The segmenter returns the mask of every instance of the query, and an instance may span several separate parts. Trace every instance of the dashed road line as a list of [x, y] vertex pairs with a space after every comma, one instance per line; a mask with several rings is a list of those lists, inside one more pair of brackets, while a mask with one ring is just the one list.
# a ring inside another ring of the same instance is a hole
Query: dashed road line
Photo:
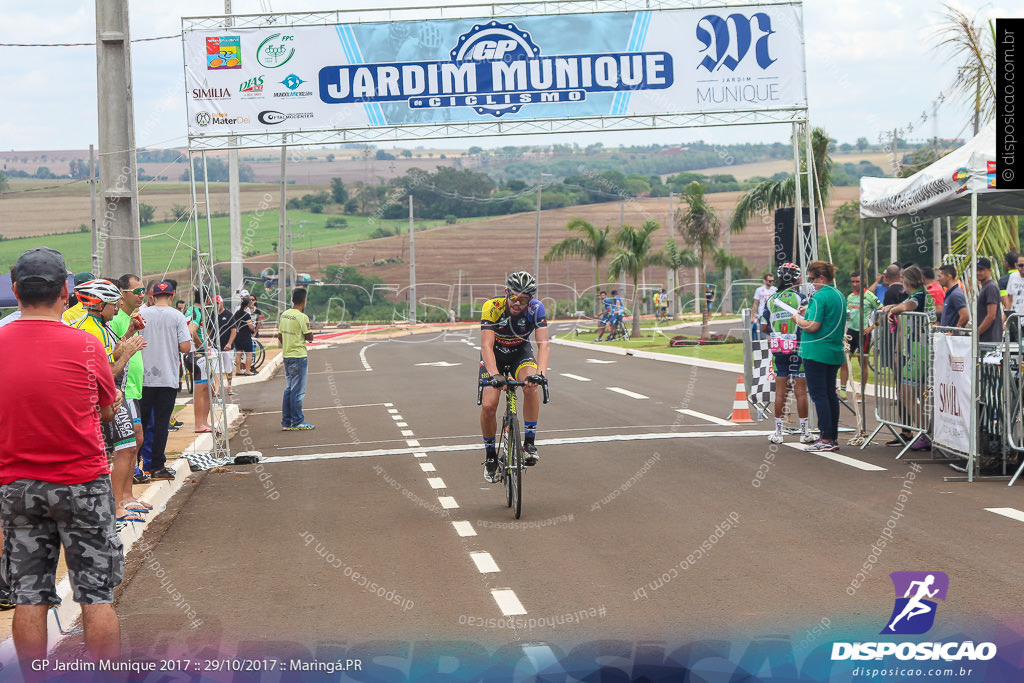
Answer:
[[430, 477], [426, 480], [432, 489], [443, 489], [447, 488], [442, 478], [438, 477]]
[[445, 509], [455, 509], [460, 508], [456, 501], [454, 497], [450, 496], [439, 496], [438, 499], [440, 505]]
[[476, 536], [477, 534], [470, 521], [454, 521], [451, 523], [460, 537], [467, 537]]
[[361, 349], [359, 353], [360, 360], [362, 364], [366, 371], [372, 371], [372, 368], [366, 358], [366, 351], [377, 344], [369, 344]]
[[648, 399], [650, 397], [634, 392], [618, 387], [607, 387], [608, 390], [630, 397], [635, 399], [642, 400]]
[[676, 412], [694, 417], [716, 424], [727, 426], [735, 426], [735, 424], [727, 420], [689, 409], [677, 409]]
[[878, 466], [859, 460], [833, 452], [806, 451], [806, 445], [794, 442], [790, 442], [782, 444], [793, 449], [840, 463], [865, 471], [886, 471], [886, 468]]
[[588, 378], [568, 373], [560, 373], [560, 376], [582, 382], [590, 382], [592, 379]]
[[414, 436], [414, 430], [402, 429], [400, 434], [404, 437], [410, 437]]
[[493, 598], [505, 616], [525, 615], [527, 612], [513, 590], [510, 588], [494, 589], [491, 592]]
[[424, 462], [420, 463], [420, 467], [423, 472], [435, 472], [436, 470], [435, 466], [432, 463]]
[[1021, 511], [1014, 508], [984, 508], [985, 510], [1017, 521], [1024, 522], [1024, 512]]
[[480, 573], [496, 573], [501, 571], [492, 557], [489, 552], [483, 551], [478, 552], [471, 552], [470, 556]]

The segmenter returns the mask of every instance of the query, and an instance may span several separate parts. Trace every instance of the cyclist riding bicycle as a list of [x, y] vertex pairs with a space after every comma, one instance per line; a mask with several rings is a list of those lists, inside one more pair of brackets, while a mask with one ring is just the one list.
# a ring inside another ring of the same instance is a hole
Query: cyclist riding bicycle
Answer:
[[[535, 442], [540, 403], [536, 385], [542, 383], [548, 367], [550, 349], [545, 310], [542, 302], [532, 297], [537, 293], [537, 280], [527, 271], [517, 271], [507, 277], [505, 296], [491, 299], [484, 303], [481, 316], [481, 355], [479, 376], [481, 380], [490, 380], [490, 386], [485, 386], [482, 392], [480, 422], [486, 457], [485, 480], [492, 483], [498, 480], [498, 458], [495, 446], [496, 412], [500, 396], [499, 389], [504, 385], [506, 376], [512, 376], [516, 381], [529, 383], [524, 389], [524, 464], [531, 466], [536, 464], [539, 458]], [[529, 339], [533, 332], [538, 345], [536, 356]]]

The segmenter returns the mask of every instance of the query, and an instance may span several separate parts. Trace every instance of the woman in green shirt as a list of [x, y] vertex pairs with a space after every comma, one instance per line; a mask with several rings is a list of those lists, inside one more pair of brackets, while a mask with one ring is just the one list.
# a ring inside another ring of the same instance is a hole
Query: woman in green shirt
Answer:
[[803, 359], [807, 389], [817, 413], [821, 439], [806, 448], [810, 451], [835, 451], [839, 449], [838, 440], [839, 401], [836, 389], [836, 379], [840, 368], [845, 362], [844, 342], [846, 323], [846, 300], [833, 284], [837, 268], [832, 264], [824, 261], [813, 261], [807, 266], [808, 282], [817, 289], [806, 307], [806, 311], [792, 317], [794, 321], [803, 331], [798, 355]]

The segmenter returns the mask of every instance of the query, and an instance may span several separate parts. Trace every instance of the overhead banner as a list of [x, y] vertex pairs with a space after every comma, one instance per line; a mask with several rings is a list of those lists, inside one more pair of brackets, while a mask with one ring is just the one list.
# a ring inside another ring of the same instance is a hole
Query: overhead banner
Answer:
[[940, 333], [933, 333], [934, 355], [933, 367], [935, 395], [933, 399], [934, 430], [932, 440], [934, 444], [951, 448], [963, 453], [970, 453], [970, 415], [971, 375], [974, 366], [971, 357], [971, 337], [951, 336]]
[[194, 136], [453, 123], [507, 119], [521, 120], [806, 108], [802, 21], [799, 5], [762, 6], [512, 17], [499, 20], [464, 19], [300, 26], [183, 30], [189, 134]]

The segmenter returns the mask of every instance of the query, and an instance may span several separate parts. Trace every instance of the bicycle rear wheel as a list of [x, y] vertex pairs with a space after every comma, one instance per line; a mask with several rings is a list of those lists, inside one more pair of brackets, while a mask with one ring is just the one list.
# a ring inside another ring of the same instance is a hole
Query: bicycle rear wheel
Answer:
[[509, 506], [513, 508], [515, 518], [519, 519], [521, 515], [522, 503], [522, 480], [523, 460], [522, 441], [518, 419], [513, 418], [510, 425], [507, 467], [506, 475]]
[[253, 354], [250, 368], [250, 372], [256, 373], [265, 360], [266, 354], [265, 347], [259, 340], [254, 338], [253, 341]]

